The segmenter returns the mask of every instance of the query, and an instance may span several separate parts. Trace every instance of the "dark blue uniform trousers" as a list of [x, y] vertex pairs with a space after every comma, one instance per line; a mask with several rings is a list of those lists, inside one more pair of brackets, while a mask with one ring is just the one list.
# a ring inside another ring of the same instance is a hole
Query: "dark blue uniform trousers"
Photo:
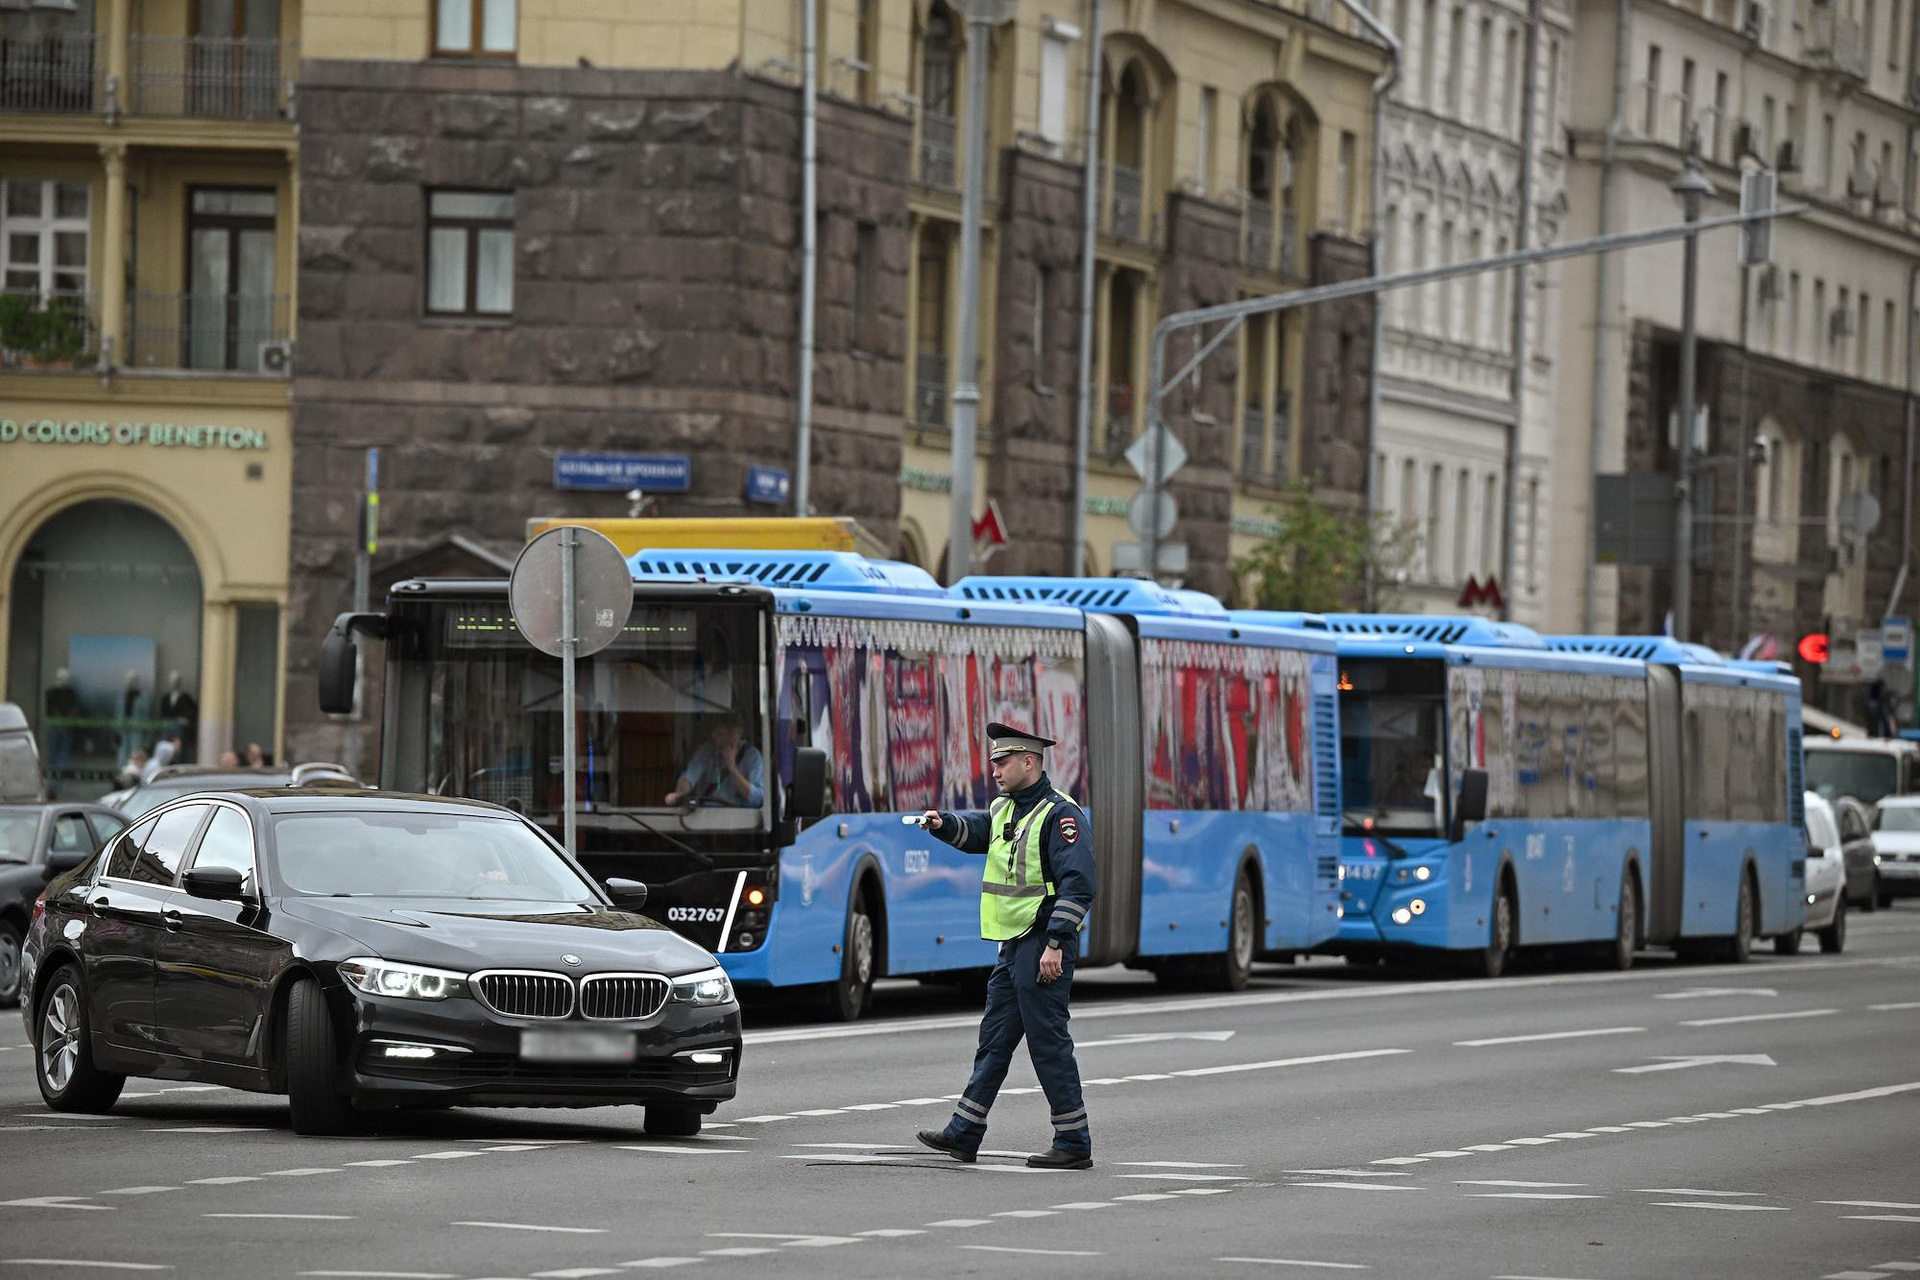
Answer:
[[1077, 944], [1071, 941], [1063, 951], [1062, 976], [1045, 985], [1039, 981], [1039, 965], [1048, 936], [1038, 927], [1022, 937], [1003, 942], [989, 981], [973, 1074], [945, 1132], [966, 1150], [977, 1151], [985, 1135], [987, 1116], [1007, 1073], [1014, 1053], [1024, 1036], [1037, 1078], [1050, 1104], [1054, 1148], [1080, 1155], [1091, 1155], [1091, 1137], [1069, 1027], [1069, 1001]]

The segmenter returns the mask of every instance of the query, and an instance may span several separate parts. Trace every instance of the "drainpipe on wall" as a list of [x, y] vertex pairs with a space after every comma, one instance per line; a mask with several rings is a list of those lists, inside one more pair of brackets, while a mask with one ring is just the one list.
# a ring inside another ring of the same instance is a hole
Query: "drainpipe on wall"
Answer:
[[[1386, 46], [1389, 54], [1389, 66], [1373, 83], [1373, 157], [1370, 190], [1370, 219], [1372, 226], [1370, 268], [1373, 275], [1383, 274], [1382, 228], [1384, 223], [1386, 138], [1384, 125], [1388, 98], [1400, 75], [1402, 47], [1396, 35], [1356, 0], [1340, 0], [1341, 5]], [[1371, 349], [1364, 473], [1366, 516], [1371, 521], [1377, 498], [1376, 456], [1378, 447], [1385, 307], [1377, 294], [1372, 300]], [[1364, 604], [1369, 611], [1374, 607], [1376, 592], [1375, 569], [1369, 556], [1364, 587]]]
[[1100, 104], [1104, 0], [1089, 0], [1087, 73], [1085, 101], [1086, 127], [1083, 188], [1082, 267], [1076, 383], [1077, 388], [1074, 445], [1073, 509], [1067, 571], [1070, 577], [1086, 574], [1086, 502], [1091, 430], [1095, 303], [1097, 272], [1096, 247], [1099, 192]]
[[804, 518], [810, 514], [810, 474], [817, 265], [817, 150], [816, 141], [818, 69], [817, 49], [819, 0], [803, 0], [802, 180], [801, 291], [800, 301], [795, 473], [793, 479], [794, 515]]
[[[1590, 399], [1590, 434], [1589, 517], [1585, 534], [1587, 552], [1585, 559], [1586, 590], [1584, 595], [1582, 633], [1594, 633], [1600, 607], [1600, 577], [1596, 563], [1595, 525], [1592, 498], [1595, 480], [1605, 464], [1603, 434], [1606, 422], [1607, 367], [1609, 352], [1607, 332], [1612, 291], [1611, 258], [1603, 254], [1596, 261], [1596, 294]], [[1619, 0], [1616, 22], [1616, 54], [1612, 117], [1604, 133], [1599, 186], [1597, 233], [1603, 237], [1612, 231], [1612, 190], [1617, 142], [1625, 127], [1631, 54], [1630, 39], [1633, 0]]]

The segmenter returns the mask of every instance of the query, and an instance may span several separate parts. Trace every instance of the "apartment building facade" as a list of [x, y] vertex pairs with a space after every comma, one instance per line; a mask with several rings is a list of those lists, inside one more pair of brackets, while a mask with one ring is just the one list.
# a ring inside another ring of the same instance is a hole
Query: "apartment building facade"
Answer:
[[40, 734], [61, 795], [97, 796], [134, 749], [148, 748], [171, 721], [201, 759], [257, 741], [271, 754], [279, 746], [292, 468], [287, 360], [295, 291], [296, 134], [293, 109], [301, 15], [296, 0], [27, 0], [0, 6], [0, 613], [0, 696], [23, 705]]
[[[1740, 3], [1580, 0], [1572, 127], [1572, 235], [1618, 230], [1677, 222], [1681, 207], [1670, 189], [1689, 138], [1698, 135], [1703, 171], [1715, 190], [1707, 215], [1736, 210], [1742, 174], [1766, 166], [1778, 172], [1781, 200], [1811, 207], [1775, 226], [1770, 262], [1741, 269], [1736, 231], [1701, 237], [1693, 637], [1727, 650], [1769, 636], [1784, 658], [1807, 631], [1847, 637], [1882, 616], [1901, 561], [1906, 496], [1905, 394], [1915, 340], [1912, 281], [1920, 256], [1920, 85], [1915, 79], [1919, 14], [1898, 0], [1744, 0]], [[1676, 471], [1681, 249], [1674, 246], [1569, 266], [1560, 355], [1567, 447], [1555, 453], [1556, 484], [1574, 529], [1589, 529], [1593, 474]], [[1549, 614], [1557, 627], [1626, 632], [1660, 629], [1672, 600], [1669, 568], [1595, 565], [1589, 538], [1568, 538], [1556, 543]], [[1880, 511], [1880, 524], [1866, 531], [1840, 519], [1865, 494]], [[1816, 683], [1817, 699], [1846, 710], [1858, 690]]]
[[[1546, 616], [1545, 558], [1561, 527], [1553, 497], [1551, 461], [1556, 443], [1555, 350], [1559, 268], [1550, 266], [1529, 272], [1525, 384], [1516, 402], [1514, 379], [1515, 272], [1489, 273], [1391, 295], [1386, 300], [1374, 497], [1376, 509], [1418, 534], [1417, 548], [1392, 589], [1401, 607], [1430, 612], [1483, 611], [1539, 624]], [[1530, 245], [1560, 240], [1567, 220], [1564, 128], [1571, 35], [1571, 12], [1558, 0], [1542, 5], [1542, 28], [1529, 42], [1527, 0], [1379, 0], [1379, 13], [1402, 41], [1402, 72], [1389, 106], [1383, 245], [1388, 270], [1409, 270], [1493, 256], [1518, 247], [1522, 201], [1531, 198]], [[1526, 128], [1523, 93], [1530, 82], [1534, 91], [1530, 193], [1521, 190]], [[1525, 74], [1529, 47], [1535, 74]], [[1507, 577], [1509, 535], [1513, 581]]]
[[[294, 381], [296, 632], [316, 637], [349, 598], [355, 503], [367, 447], [382, 449], [380, 579], [459, 534], [510, 551], [528, 514], [624, 515], [622, 494], [554, 491], [557, 454], [632, 451], [685, 458], [686, 492], [658, 496], [662, 515], [738, 513], [749, 466], [793, 467], [799, 350], [802, 26], [799, 4], [704, 0], [668, 7], [457, 0], [377, 7], [346, 0], [306, 0], [302, 17], [299, 350]], [[1149, 334], [1161, 314], [1366, 272], [1372, 90], [1386, 56], [1343, 7], [1320, 0], [1106, 0], [1097, 50], [1084, 2], [1026, 0], [978, 51], [960, 11], [939, 1], [820, 0], [818, 286], [812, 417], [812, 509], [856, 518], [927, 568], [941, 567], [947, 518], [967, 58], [989, 57], [980, 381], [983, 400], [973, 491], [999, 505], [1012, 540], [987, 571], [1064, 572], [1070, 564], [1087, 75], [1100, 77], [1093, 459], [1086, 500], [1088, 570], [1109, 572], [1137, 481], [1119, 455], [1143, 425]], [[1310, 475], [1330, 500], [1363, 504], [1370, 309], [1351, 303], [1290, 324], [1252, 325], [1166, 403], [1193, 460], [1174, 479], [1193, 585], [1226, 592], [1231, 558], [1265, 532], [1264, 511], [1289, 475]], [[302, 754], [343, 753], [360, 729], [318, 716], [297, 645], [287, 693]]]

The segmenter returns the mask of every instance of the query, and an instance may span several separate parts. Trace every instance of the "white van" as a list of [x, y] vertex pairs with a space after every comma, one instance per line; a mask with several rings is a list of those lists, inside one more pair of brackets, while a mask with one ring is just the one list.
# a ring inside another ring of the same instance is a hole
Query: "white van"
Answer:
[[37, 803], [45, 801], [44, 782], [36, 743], [24, 713], [16, 704], [0, 702], [0, 803]]
[[1872, 807], [1886, 796], [1908, 794], [1920, 789], [1920, 743], [1901, 739], [1808, 736], [1804, 738], [1805, 787], [1829, 799], [1848, 795]]

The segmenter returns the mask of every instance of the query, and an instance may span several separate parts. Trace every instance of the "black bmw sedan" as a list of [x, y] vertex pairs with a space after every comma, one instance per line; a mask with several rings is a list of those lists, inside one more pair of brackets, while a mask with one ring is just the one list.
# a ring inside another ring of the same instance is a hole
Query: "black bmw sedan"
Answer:
[[289, 1095], [295, 1132], [326, 1135], [350, 1128], [358, 1112], [403, 1107], [645, 1105], [648, 1133], [688, 1137], [718, 1103], [734, 1097], [742, 1041], [739, 1008], [727, 977], [709, 953], [641, 914], [645, 886], [615, 879], [603, 890], [545, 834], [513, 812], [486, 803], [376, 792], [266, 788], [197, 795], [157, 808], [48, 888], [36, 906], [21, 958], [22, 1002], [43, 1098], [57, 1111], [106, 1111], [130, 1075], [194, 1081]]

